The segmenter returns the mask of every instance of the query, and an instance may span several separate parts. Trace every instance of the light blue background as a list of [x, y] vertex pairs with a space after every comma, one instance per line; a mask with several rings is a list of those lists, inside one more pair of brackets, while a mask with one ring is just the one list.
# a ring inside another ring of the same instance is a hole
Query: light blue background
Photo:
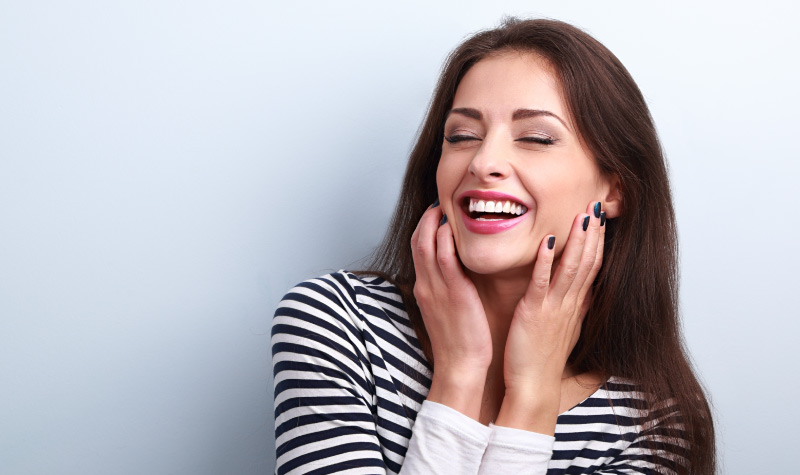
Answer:
[[798, 46], [797, 9], [790, 3], [674, 2], [660, 7], [653, 2], [495, 2], [297, 2], [293, 6], [251, 1], [1, 1], [0, 6], [0, 473], [9, 475], [82, 474], [255, 474], [274, 468], [269, 340], [270, 318], [281, 295], [297, 281], [353, 264], [376, 246], [388, 222], [408, 154], [445, 54], [470, 32], [495, 25], [503, 13], [560, 18], [587, 29], [620, 57], [647, 96], [671, 164], [682, 246], [682, 305], [688, 347], [715, 403], [723, 468], [728, 474], [791, 473], [798, 424], [796, 367], [798, 238]]

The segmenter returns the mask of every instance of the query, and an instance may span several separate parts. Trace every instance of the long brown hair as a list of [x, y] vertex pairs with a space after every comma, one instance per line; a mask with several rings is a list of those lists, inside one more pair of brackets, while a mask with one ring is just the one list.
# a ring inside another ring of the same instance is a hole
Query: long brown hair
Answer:
[[679, 409], [682, 428], [667, 428], [668, 435], [688, 441], [688, 451], [681, 451], [686, 463], [673, 465], [679, 473], [710, 474], [715, 472], [714, 429], [708, 402], [687, 357], [681, 338], [678, 308], [677, 232], [666, 164], [650, 113], [643, 96], [627, 70], [610, 51], [588, 34], [566, 23], [550, 20], [522, 20], [508, 18], [498, 28], [474, 34], [452, 52], [444, 66], [403, 180], [400, 198], [386, 237], [374, 255], [370, 271], [390, 277], [400, 289], [409, 316], [428, 361], [432, 361], [430, 342], [412, 292], [416, 280], [409, 240], [424, 210], [437, 198], [435, 175], [442, 149], [444, 123], [461, 79], [472, 66], [485, 57], [509, 51], [530, 52], [546, 59], [556, 72], [570, 112], [585, 147], [593, 155], [604, 173], [618, 176], [623, 198], [622, 215], [607, 222], [604, 263], [594, 284], [593, 301], [570, 361], [577, 372], [593, 371], [631, 379], [646, 393], [661, 400], [672, 399]]

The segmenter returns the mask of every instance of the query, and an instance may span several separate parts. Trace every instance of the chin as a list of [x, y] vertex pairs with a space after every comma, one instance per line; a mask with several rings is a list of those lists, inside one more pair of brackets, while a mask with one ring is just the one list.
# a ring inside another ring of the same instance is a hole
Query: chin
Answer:
[[471, 252], [459, 253], [459, 257], [464, 267], [468, 270], [475, 274], [488, 275], [499, 274], [525, 267], [526, 263], [520, 261], [520, 259], [501, 252], [483, 252], [479, 253]]

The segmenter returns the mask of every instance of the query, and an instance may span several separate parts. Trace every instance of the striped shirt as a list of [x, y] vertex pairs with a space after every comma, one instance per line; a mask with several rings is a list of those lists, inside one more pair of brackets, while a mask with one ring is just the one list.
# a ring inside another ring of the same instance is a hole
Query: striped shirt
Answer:
[[[399, 473], [404, 463], [415, 422], [431, 383], [431, 368], [424, 356], [395, 286], [384, 279], [339, 271], [298, 285], [286, 294], [276, 311], [272, 329], [277, 474], [312, 473]], [[665, 424], [680, 425], [679, 416], [669, 404], [662, 404], [650, 422], [645, 424], [648, 414], [633, 407], [643, 397], [629, 381], [612, 377], [589, 398], [558, 416], [552, 452], [547, 470], [549, 475], [594, 473], [611, 474], [650, 473], [670, 473], [683, 448], [680, 443], [667, 444], [658, 428]], [[657, 441], [657, 453], [651, 451]]]

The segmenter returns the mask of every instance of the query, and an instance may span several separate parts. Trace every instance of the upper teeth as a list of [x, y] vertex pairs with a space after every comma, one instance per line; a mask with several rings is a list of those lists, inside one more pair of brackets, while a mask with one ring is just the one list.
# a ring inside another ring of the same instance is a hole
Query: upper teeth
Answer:
[[510, 214], [521, 215], [527, 211], [527, 208], [523, 205], [514, 203], [510, 201], [487, 201], [470, 198], [469, 205], [469, 212], [507, 213]]

